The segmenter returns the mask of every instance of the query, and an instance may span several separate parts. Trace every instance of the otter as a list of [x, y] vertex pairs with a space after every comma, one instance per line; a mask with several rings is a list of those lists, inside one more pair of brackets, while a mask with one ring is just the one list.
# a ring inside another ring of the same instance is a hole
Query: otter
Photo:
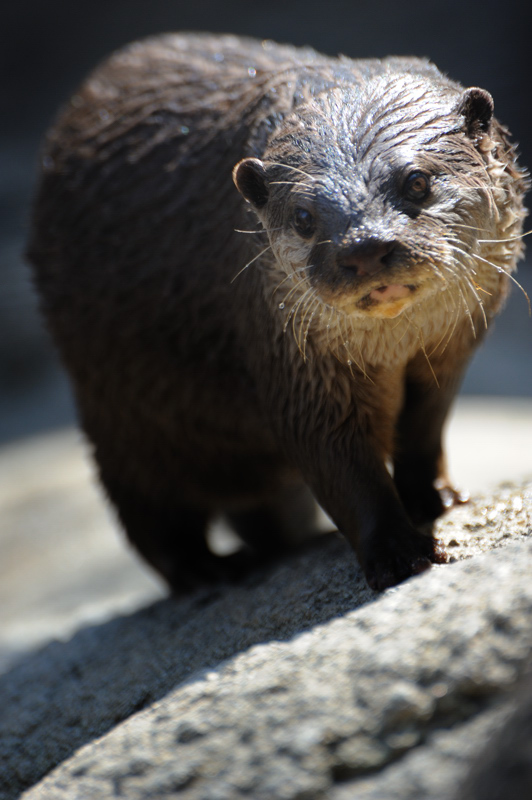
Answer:
[[[447, 476], [441, 431], [469, 358], [503, 302], [522, 247], [523, 197], [528, 184], [507, 130], [493, 117], [493, 100], [485, 89], [461, 87], [424, 59], [396, 57], [359, 60], [234, 36], [190, 33], [155, 36], [119, 50], [93, 72], [72, 97], [47, 135], [28, 251], [44, 315], [71, 379], [82, 426], [92, 446], [101, 482], [133, 545], [178, 593], [239, 570], [251, 550], [260, 559], [290, 547], [309, 533], [316, 499], [354, 549], [370, 587], [381, 591], [447, 558], [432, 530], [434, 520], [461, 497]], [[243, 541], [242, 551], [223, 558], [210, 550], [207, 535], [209, 520], [224, 514]]]

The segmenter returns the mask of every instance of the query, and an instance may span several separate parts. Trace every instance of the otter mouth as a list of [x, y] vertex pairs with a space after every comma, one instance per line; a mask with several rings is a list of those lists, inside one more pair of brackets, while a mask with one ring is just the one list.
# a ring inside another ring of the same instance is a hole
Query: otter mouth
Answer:
[[367, 296], [372, 302], [381, 303], [391, 302], [410, 296], [415, 289], [416, 288], [412, 285], [391, 284], [393, 285], [383, 285], [371, 291]]
[[413, 295], [415, 294], [417, 287], [411, 284], [384, 284], [373, 289], [362, 298], [357, 304], [359, 308], [376, 316], [394, 317], [401, 313], [404, 309], [412, 303]]

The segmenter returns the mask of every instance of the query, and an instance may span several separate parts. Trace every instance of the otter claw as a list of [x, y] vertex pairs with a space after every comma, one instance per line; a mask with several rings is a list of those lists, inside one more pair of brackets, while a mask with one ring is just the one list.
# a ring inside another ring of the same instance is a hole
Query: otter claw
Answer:
[[468, 503], [470, 499], [470, 494], [465, 490], [458, 489], [449, 485], [438, 486], [436, 483], [436, 488], [439, 493], [443, 507], [447, 510], [456, 505], [460, 505]]
[[409, 578], [422, 573], [430, 569], [433, 563], [440, 564], [446, 563], [448, 558], [442, 541], [416, 532], [416, 538], [395, 542], [392, 550], [388, 549], [388, 555], [383, 558], [381, 549], [380, 557], [375, 557], [366, 561], [365, 570], [366, 579], [370, 588], [376, 591], [381, 591], [396, 585]]

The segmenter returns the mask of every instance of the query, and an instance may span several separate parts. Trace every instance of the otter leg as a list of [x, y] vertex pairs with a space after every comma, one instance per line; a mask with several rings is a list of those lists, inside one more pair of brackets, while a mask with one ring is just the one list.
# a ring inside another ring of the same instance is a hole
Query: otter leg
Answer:
[[415, 528], [409, 519], [393, 482], [373, 442], [363, 440], [359, 430], [352, 447], [345, 448], [352, 456], [341, 463], [336, 457], [328, 458], [324, 452], [319, 458], [321, 473], [313, 478], [309, 476], [317, 498], [355, 550], [369, 586], [377, 591], [381, 591], [429, 568], [432, 563], [443, 563], [446, 559], [445, 553], [437, 540]]
[[[369, 380], [352, 381], [351, 373], [343, 373], [340, 366], [330, 392], [325, 392], [320, 380], [316, 380], [315, 365], [311, 363], [302, 366], [290, 376], [290, 382], [277, 372], [284, 361], [278, 355], [267, 374], [264, 370], [259, 377], [264, 382], [266, 399], [270, 402], [272, 428], [276, 430], [288, 459], [298, 469], [319, 503], [353, 547], [370, 586], [381, 591], [446, 559], [438, 541], [416, 529], [409, 518], [386, 464], [386, 456], [391, 451], [403, 390], [403, 370], [374, 372]], [[341, 391], [341, 387], [359, 389], [359, 396]], [[290, 347], [289, 337], [280, 341]]]
[[431, 384], [407, 379], [404, 405], [397, 424], [397, 436], [394, 460], [394, 480], [401, 499], [413, 523], [418, 524], [431, 523], [451, 506], [465, 501], [467, 497], [452, 486], [448, 478], [446, 462], [442, 441], [442, 431], [451, 405], [457, 391], [458, 381], [455, 376], [448, 380], [443, 377], [438, 387], [433, 378]]
[[371, 498], [372, 490], [358, 494], [359, 519], [364, 522], [359, 527], [356, 538], [348, 537], [357, 553], [369, 586], [374, 590], [381, 591], [430, 568], [431, 563], [446, 563], [447, 557], [441, 542], [428, 533], [422, 533], [410, 524], [403, 510], [399, 497], [392, 491], [387, 491], [383, 488]]
[[209, 548], [205, 537], [210, 515], [204, 510], [176, 504], [170, 508], [144, 498], [137, 492], [114, 481], [102, 479], [108, 494], [116, 508], [121, 522], [130, 541], [151, 566], [163, 577], [175, 593], [182, 594], [190, 591], [199, 586], [225, 580], [234, 580], [247, 571], [245, 560], [240, 552], [227, 556], [216, 556]]
[[309, 488], [303, 482], [294, 486], [287, 487], [280, 492], [270, 501], [246, 510], [228, 513], [227, 517], [232, 527], [242, 540], [253, 549], [264, 555], [273, 555], [293, 548], [317, 532], [317, 504]]

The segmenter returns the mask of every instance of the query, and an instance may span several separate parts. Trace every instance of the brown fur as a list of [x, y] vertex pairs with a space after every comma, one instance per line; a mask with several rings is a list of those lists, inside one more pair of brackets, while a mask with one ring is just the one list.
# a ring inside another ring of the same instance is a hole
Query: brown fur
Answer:
[[[355, 548], [370, 585], [382, 590], [444, 557], [434, 540], [413, 525], [433, 521], [444, 509], [439, 489], [448, 485], [441, 443], [442, 426], [469, 357], [504, 298], [519, 253], [525, 182], [506, 132], [492, 117], [492, 98], [480, 89], [463, 90], [426, 61], [411, 59], [354, 61], [230, 36], [169, 35], [137, 43], [112, 56], [80, 87], [48, 135], [29, 251], [46, 318], [73, 382], [83, 427], [94, 448], [101, 479], [133, 543], [177, 590], [218, 574], [224, 563], [208, 550], [204, 533], [213, 514], [226, 513], [241, 536], [264, 554], [304, 531], [310, 517], [306, 484]], [[430, 192], [420, 200], [424, 184], [419, 172], [430, 181]]]

